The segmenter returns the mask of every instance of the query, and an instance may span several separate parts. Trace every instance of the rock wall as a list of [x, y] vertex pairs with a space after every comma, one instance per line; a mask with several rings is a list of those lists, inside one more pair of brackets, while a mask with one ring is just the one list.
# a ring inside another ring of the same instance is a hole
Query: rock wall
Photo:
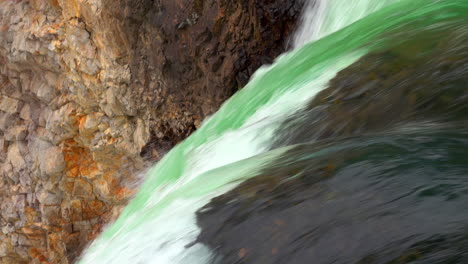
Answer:
[[169, 149], [196, 129], [204, 118], [215, 111], [223, 101], [244, 85], [259, 66], [268, 63], [285, 49], [285, 41], [294, 28], [303, 3], [299, 0], [58, 0], [0, 0], [0, 263], [71, 263], [81, 252], [88, 242], [96, 237], [105, 223], [115, 218], [134, 192], [137, 172], [153, 161], [157, 160]]

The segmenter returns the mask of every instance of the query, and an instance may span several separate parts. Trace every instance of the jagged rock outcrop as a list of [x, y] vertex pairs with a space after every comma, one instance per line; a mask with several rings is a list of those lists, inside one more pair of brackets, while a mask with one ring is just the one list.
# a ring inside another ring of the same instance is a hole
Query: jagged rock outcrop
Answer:
[[285, 40], [293, 30], [302, 6], [301, 0], [237, 0], [233, 1], [215, 0], [7, 0], [0, 3], [0, 263], [70, 263], [77, 257], [88, 242], [97, 236], [103, 225], [118, 214], [119, 210], [133, 194], [137, 171], [145, 167], [145, 160], [156, 160], [173, 145], [191, 133], [206, 116], [214, 112], [224, 100], [247, 82], [250, 75], [261, 65], [269, 62], [285, 49]]

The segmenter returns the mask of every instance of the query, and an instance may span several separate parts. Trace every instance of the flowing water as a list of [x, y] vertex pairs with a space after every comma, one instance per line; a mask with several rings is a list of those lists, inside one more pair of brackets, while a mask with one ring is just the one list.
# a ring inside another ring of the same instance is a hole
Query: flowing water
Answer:
[[293, 41], [293, 46], [298, 48], [310, 42], [315, 41], [341, 29], [358, 20], [392, 3], [399, 1], [399, 0], [364, 1], [362, 0], [350, 0], [346, 1], [342, 0], [320, 0], [316, 1], [307, 1], [306, 5], [300, 26], [295, 35]]
[[170, 151], [147, 175], [144, 184], [116, 222], [109, 226], [84, 254], [79, 263], [155, 263], [159, 264], [200, 263], [468, 263], [468, 226], [468, 136], [466, 128], [468, 121], [468, 0], [330, 0], [309, 3], [302, 24], [294, 41], [296, 49], [279, 57], [273, 65], [259, 69], [247, 86], [232, 97], [190, 137]]

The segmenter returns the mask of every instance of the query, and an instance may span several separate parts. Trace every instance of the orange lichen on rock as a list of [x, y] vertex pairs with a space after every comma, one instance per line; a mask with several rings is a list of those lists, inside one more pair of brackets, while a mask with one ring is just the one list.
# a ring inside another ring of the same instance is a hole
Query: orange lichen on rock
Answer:
[[82, 206], [82, 210], [83, 220], [89, 220], [103, 215], [108, 211], [107, 208], [104, 203], [98, 200], [94, 200], [92, 201], [83, 201]]
[[49, 264], [51, 262], [47, 261], [47, 257], [43, 254], [42, 253], [39, 249], [35, 248], [30, 248], [29, 251], [29, 256], [30, 254], [31, 258], [36, 259], [41, 263], [45, 263]]
[[21, 229], [24, 234], [30, 238], [34, 239], [38, 239], [44, 236], [45, 234], [43, 230], [38, 229], [34, 226], [30, 226], [32, 227], [24, 227]]
[[52, 7], [57, 7], [55, 8], [59, 7], [59, 5], [58, 0], [49, 0], [49, 2]]
[[84, 162], [80, 168], [79, 166], [80, 174], [82, 177], [91, 178], [89, 179], [94, 178], [101, 173], [98, 167], [96, 162], [93, 161], [95, 160], [89, 159], [85, 159]]
[[114, 193], [118, 199], [128, 199], [133, 196], [136, 192], [136, 190], [128, 188], [129, 187], [117, 187]]
[[70, 139], [65, 141], [64, 146], [64, 157], [66, 164], [66, 173], [68, 177], [75, 178], [79, 176], [89, 178], [93, 178], [97, 176], [100, 171], [97, 164], [94, 160], [92, 154], [89, 150], [85, 148], [80, 146], [74, 139]]
[[86, 120], [86, 116], [82, 115], [78, 116], [77, 117], [77, 123], [78, 127], [83, 127], [84, 123]]

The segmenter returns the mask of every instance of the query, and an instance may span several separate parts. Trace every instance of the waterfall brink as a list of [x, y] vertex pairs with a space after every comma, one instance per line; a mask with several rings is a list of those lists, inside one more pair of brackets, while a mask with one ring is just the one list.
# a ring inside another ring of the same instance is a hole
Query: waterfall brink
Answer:
[[350, 0], [346, 1], [340, 0], [307, 0], [303, 14], [301, 24], [293, 38], [293, 47], [298, 48], [310, 42], [315, 41], [329, 35], [378, 10], [389, 4], [397, 2], [399, 0], [383, 0], [379, 1], [371, 0]]
[[[368, 56], [386, 49], [395, 48], [381, 56], [392, 63], [390, 74], [365, 76], [365, 81], [374, 84], [378, 78], [390, 79], [394, 71], [402, 69], [401, 64], [391, 60], [413, 54], [414, 45], [404, 45], [404, 39], [410, 39], [418, 32], [424, 35], [418, 43], [429, 43], [423, 33], [436, 30], [443, 32], [446, 28], [458, 23], [465, 23], [468, 11], [468, 2], [464, 0], [438, 1], [428, 0], [318, 0], [309, 2], [304, 13], [303, 21], [294, 39], [294, 50], [279, 57], [273, 65], [259, 69], [246, 86], [231, 98], [191, 136], [175, 147], [157, 164], [148, 172], [144, 183], [136, 196], [125, 209], [117, 221], [108, 227], [104, 232], [86, 251], [79, 263], [84, 264], [124, 264], [129, 263], [148, 264], [206, 264], [216, 262], [216, 247], [198, 241], [202, 233], [197, 217], [210, 209], [204, 207], [214, 198], [232, 191], [245, 181], [258, 175], [261, 169], [279, 159], [287, 166], [289, 161], [281, 156], [296, 148], [295, 141], [289, 145], [276, 139], [281, 130], [283, 139], [301, 132], [306, 136], [317, 121], [313, 115], [318, 108], [309, 109], [312, 100], [332, 84], [343, 89], [356, 88], [351, 95], [331, 101], [328, 105], [340, 107], [342, 102], [353, 102], [367, 95], [369, 86], [356, 82], [358, 87], [347, 87], [344, 81], [333, 81], [337, 74], [352, 66], [363, 72], [375, 61], [383, 61]], [[322, 134], [332, 138], [346, 129], [337, 120], [335, 129], [323, 128]], [[407, 100], [414, 102], [427, 94], [417, 93]], [[308, 127], [302, 130], [293, 125], [307, 121]], [[447, 94], [439, 104], [452, 100], [454, 94]], [[348, 117], [351, 112], [344, 111], [343, 123], [354, 117]], [[385, 108], [373, 106], [367, 115]], [[244, 257], [248, 252], [233, 253], [235, 257]], [[322, 95], [321, 101], [336, 96], [331, 92], [328, 97]], [[457, 60], [461, 51], [453, 55], [449, 60]], [[401, 71], [396, 77], [406, 76], [407, 71]], [[415, 63], [420, 58], [415, 58], [404, 63]], [[467, 68], [460, 67], [452, 72], [463, 71]], [[453, 27], [455, 33], [464, 27]], [[290, 122], [292, 129], [284, 131]], [[383, 149], [393, 149], [401, 145], [396, 145]], [[335, 168], [331, 165], [320, 171]], [[269, 248], [270, 255], [277, 251]], [[308, 158], [319, 155], [313, 152]], [[447, 43], [458, 38], [448, 38]], [[252, 194], [240, 192], [247, 197]], [[315, 141], [311, 139], [306, 143], [311, 144]], [[237, 202], [233, 199], [226, 204]], [[426, 45], [431, 48], [439, 45]], [[435, 157], [441, 153], [432, 153]]]

